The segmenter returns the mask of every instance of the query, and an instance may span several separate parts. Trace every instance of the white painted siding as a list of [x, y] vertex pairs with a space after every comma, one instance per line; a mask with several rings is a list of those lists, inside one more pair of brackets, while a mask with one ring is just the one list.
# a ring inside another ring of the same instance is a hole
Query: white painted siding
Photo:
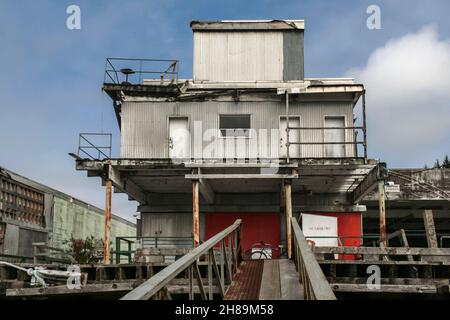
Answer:
[[[256, 130], [265, 129], [269, 131], [273, 130], [278, 133], [280, 117], [285, 115], [285, 106], [283, 102], [272, 102], [267, 101], [263, 102], [170, 102], [126, 102], [122, 104], [121, 158], [168, 158], [168, 116], [186, 116], [189, 120], [189, 127], [191, 131], [191, 146], [196, 145], [194, 134], [195, 128], [200, 126], [194, 121], [201, 121], [202, 123], [200, 131], [204, 133], [206, 129], [219, 129], [219, 114], [251, 114], [251, 127]], [[298, 102], [290, 104], [290, 114], [300, 116], [301, 127], [323, 127], [325, 116], [345, 116], [347, 126], [353, 126], [353, 109], [351, 102]], [[250, 139], [242, 139], [241, 144], [235, 144], [235, 152], [240, 155], [245, 154], [248, 158], [264, 157], [263, 153], [258, 155], [258, 150], [267, 150], [267, 156], [278, 159], [279, 145], [279, 137], [271, 137], [277, 139], [273, 142], [261, 139], [254, 140], [252, 134]], [[324, 145], [302, 145], [300, 149], [301, 157], [314, 158], [324, 157]], [[303, 130], [300, 135], [300, 141], [305, 142], [324, 142], [324, 130]], [[215, 158], [215, 154], [211, 153], [205, 148], [208, 143], [203, 142], [203, 158]], [[354, 146], [349, 144], [346, 148], [346, 157], [354, 157]], [[346, 130], [345, 141], [354, 141], [354, 135], [353, 130]], [[192, 148], [192, 155], [196, 156], [198, 149]], [[228, 139], [220, 138], [218, 142], [224, 142]]]
[[283, 32], [194, 32], [194, 68], [193, 73], [195, 81], [263, 81], [267, 80], [280, 81], [283, 79]]

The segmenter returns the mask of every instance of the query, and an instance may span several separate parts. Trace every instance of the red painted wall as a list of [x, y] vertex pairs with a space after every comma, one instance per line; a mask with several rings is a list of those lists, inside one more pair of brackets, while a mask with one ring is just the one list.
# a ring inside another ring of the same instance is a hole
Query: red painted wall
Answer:
[[[362, 235], [362, 217], [361, 213], [357, 212], [347, 213], [334, 213], [326, 212], [328, 213], [320, 212], [309, 212], [310, 214], [314, 214], [328, 216], [337, 217], [338, 223], [338, 236], [356, 236], [358, 237]], [[360, 247], [362, 239], [358, 238], [344, 238], [346, 239], [341, 239], [343, 246], [354, 247]], [[355, 259], [354, 255], [346, 255], [343, 257], [347, 260], [353, 260]]]
[[[244, 252], [251, 249], [252, 244], [263, 241], [272, 245], [272, 247], [277, 247], [280, 243], [281, 232], [280, 221], [280, 214], [278, 213], [206, 213], [205, 230], [205, 239], [208, 239], [232, 224], [238, 219], [242, 219], [242, 246]], [[277, 252], [273, 252], [274, 257], [277, 257]]]

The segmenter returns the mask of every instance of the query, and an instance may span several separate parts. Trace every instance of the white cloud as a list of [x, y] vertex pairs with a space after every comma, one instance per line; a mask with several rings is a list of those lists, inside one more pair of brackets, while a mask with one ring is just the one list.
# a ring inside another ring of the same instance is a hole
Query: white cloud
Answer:
[[371, 54], [365, 67], [349, 70], [348, 75], [354, 76], [357, 80], [365, 85], [367, 93], [369, 147], [373, 156], [407, 166], [420, 166], [431, 162], [437, 157], [441, 158], [444, 154], [449, 152], [450, 120], [450, 41], [440, 40], [437, 28], [433, 26], [426, 26], [415, 33], [411, 33], [399, 38], [390, 40], [382, 47], [377, 49]]

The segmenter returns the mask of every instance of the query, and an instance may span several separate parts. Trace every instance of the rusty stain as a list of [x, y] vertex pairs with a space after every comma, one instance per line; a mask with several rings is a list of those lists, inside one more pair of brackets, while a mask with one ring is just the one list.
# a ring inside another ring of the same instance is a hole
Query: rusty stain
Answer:
[[250, 260], [242, 262], [236, 275], [224, 298], [226, 300], [258, 300], [260, 291], [263, 270], [264, 264], [264, 260]]
[[192, 180], [193, 194], [193, 231], [194, 243], [194, 247], [197, 247], [199, 244], [199, 182], [194, 180], [193, 182]]

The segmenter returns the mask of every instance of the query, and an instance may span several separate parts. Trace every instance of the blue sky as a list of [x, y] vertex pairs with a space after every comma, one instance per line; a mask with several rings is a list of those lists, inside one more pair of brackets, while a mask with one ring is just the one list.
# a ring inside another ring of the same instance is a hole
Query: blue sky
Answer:
[[[269, 0], [247, 1], [177, 1], [173, 0], [153, 1], [123, 1], [1, 0], [0, 5], [0, 84], [2, 100], [0, 104], [0, 165], [101, 207], [104, 203], [104, 192], [98, 179], [86, 177], [85, 172], [75, 172], [74, 161], [66, 154], [76, 151], [79, 132], [113, 132], [114, 155], [119, 156], [119, 132], [109, 99], [101, 90], [105, 58], [113, 56], [173, 59], [181, 60], [181, 77], [188, 78], [192, 76], [192, 34], [188, 24], [192, 20], [247, 19], [306, 19], [305, 54], [305, 72], [307, 77], [336, 77], [351, 75], [364, 82], [368, 90], [369, 155], [387, 162], [389, 167], [421, 167], [450, 152], [450, 97], [446, 85], [450, 83], [450, 34], [450, 1], [349, 1], [273, 1]], [[73, 3], [81, 7], [82, 30], [69, 31], [66, 27], [66, 8]], [[366, 9], [371, 3], [381, 7], [382, 30], [369, 30], [366, 26]], [[129, 203], [124, 196], [114, 195], [113, 211], [131, 220], [136, 203]]]

